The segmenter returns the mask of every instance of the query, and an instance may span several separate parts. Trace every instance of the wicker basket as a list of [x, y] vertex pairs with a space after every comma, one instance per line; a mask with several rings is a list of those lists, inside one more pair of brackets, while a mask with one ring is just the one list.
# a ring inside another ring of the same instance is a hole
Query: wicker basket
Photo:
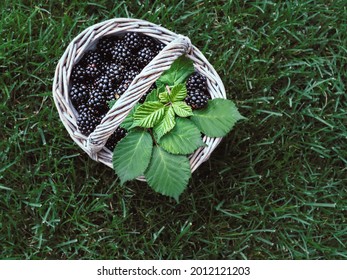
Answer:
[[[184, 54], [193, 61], [195, 69], [207, 78], [208, 90], [212, 98], [226, 98], [225, 90], [222, 82], [215, 70], [200, 51], [190, 43], [189, 38], [174, 33], [158, 25], [142, 20], [126, 18], [116, 18], [93, 25], [85, 30], [72, 40], [57, 65], [53, 85], [53, 95], [54, 101], [59, 113], [60, 118], [72, 139], [94, 160], [102, 163], [112, 168], [112, 152], [103, 146], [109, 137], [122, 122], [141, 97], [160, 76], [162, 72], [170, 68], [170, 65], [179, 57]], [[109, 111], [96, 128], [88, 137], [84, 135], [78, 130], [77, 123], [78, 114], [73, 106], [69, 97], [70, 81], [70, 77], [73, 67], [83, 55], [87, 51], [94, 48], [99, 39], [104, 36], [120, 34], [126, 32], [138, 32], [154, 38], [167, 45], [142, 71], [133, 81], [127, 90]], [[217, 146], [222, 138], [212, 138], [204, 136], [203, 140], [207, 145], [197, 150], [189, 157], [192, 172], [196, 170], [200, 164], [207, 160], [212, 152]], [[143, 176], [137, 179], [143, 180]]]

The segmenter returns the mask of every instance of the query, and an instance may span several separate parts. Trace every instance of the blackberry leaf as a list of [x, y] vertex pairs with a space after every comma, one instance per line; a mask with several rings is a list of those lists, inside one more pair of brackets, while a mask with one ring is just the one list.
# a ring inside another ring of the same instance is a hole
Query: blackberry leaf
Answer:
[[176, 101], [178, 102], [173, 102], [172, 105], [173, 108], [175, 113], [180, 117], [188, 117], [193, 115], [193, 113], [191, 107], [186, 104], [185, 102], [181, 101]]
[[152, 152], [153, 144], [151, 135], [145, 131], [130, 131], [128, 135], [119, 142], [115, 148], [113, 155], [113, 164], [116, 173], [120, 179], [122, 184], [127, 181], [134, 179], [144, 173], [150, 161]]
[[129, 130], [133, 128], [134, 118], [134, 114], [139, 105], [137, 104], [129, 113], [120, 125], [120, 127], [125, 128], [123, 129]]
[[159, 87], [161, 88], [156, 88], [151, 91], [148, 95], [145, 100], [145, 102], [152, 101], [159, 101], [159, 94], [163, 92], [165, 92], [165, 88], [163, 87]]
[[189, 76], [194, 72], [194, 68], [192, 60], [184, 56], [180, 56], [176, 61], [175, 60], [169, 69], [163, 72], [163, 73], [157, 81], [156, 80], [157, 87], [159, 87], [163, 85], [166, 86], [166, 85], [173, 86], [179, 84], [184, 83], [188, 76]]
[[191, 176], [191, 171], [189, 161], [186, 156], [178, 155], [173, 155], [168, 153], [164, 150], [158, 146], [153, 147], [153, 152], [151, 160], [147, 170], [145, 172], [145, 177], [148, 183], [155, 191], [160, 193], [174, 198], [178, 203], [179, 195], [186, 189], [189, 180]]
[[183, 84], [177, 84], [179, 85], [175, 85], [171, 90], [170, 96], [170, 100], [173, 102], [178, 101], [183, 101], [187, 95], [187, 90], [185, 85]]
[[210, 137], [223, 137], [232, 129], [236, 122], [242, 119], [245, 119], [238, 111], [235, 105], [232, 101], [225, 99], [219, 98], [215, 98], [217, 99], [209, 100], [207, 108], [200, 110], [194, 111], [194, 115], [190, 118], [198, 128], [205, 134]]
[[167, 108], [164, 116], [160, 122], [154, 127], [154, 131], [156, 140], [158, 141], [161, 139], [160, 138], [173, 129], [176, 123], [175, 120], [175, 113], [172, 106], [169, 107], [165, 107]]
[[164, 115], [165, 111], [165, 105], [159, 102], [146, 102], [138, 107], [134, 115], [134, 125], [143, 127], [148, 128], [152, 127], [160, 121]]
[[162, 137], [159, 141], [159, 145], [168, 152], [174, 154], [189, 154], [194, 152], [198, 148], [205, 145], [201, 138], [201, 134], [198, 128], [194, 124], [193, 122], [187, 119], [180, 118], [176, 118], [176, 124], [172, 130]]
[[170, 98], [168, 93], [166, 92], [162, 92], [160, 93], [159, 94], [159, 101], [163, 103], [167, 103], [170, 102]]

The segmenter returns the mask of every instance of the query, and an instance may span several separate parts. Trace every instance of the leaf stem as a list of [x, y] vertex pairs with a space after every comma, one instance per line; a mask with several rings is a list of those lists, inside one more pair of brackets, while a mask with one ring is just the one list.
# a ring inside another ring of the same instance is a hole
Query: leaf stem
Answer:
[[166, 89], [168, 93], [168, 97], [170, 102], [168, 103], [169, 107], [172, 103], [172, 101], [170, 97], [171, 93], [171, 89], [170, 89], [169, 85], [166, 85]]
[[157, 146], [158, 144], [155, 139], [154, 134], [152, 129], [148, 129], [148, 131], [150, 134], [155, 145]]

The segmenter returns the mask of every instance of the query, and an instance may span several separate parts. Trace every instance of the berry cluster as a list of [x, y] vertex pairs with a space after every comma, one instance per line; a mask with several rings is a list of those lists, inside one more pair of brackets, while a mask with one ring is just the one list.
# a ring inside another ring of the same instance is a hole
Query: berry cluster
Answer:
[[[87, 136], [91, 133], [100, 122], [109, 109], [107, 102], [118, 99], [128, 88], [132, 81], [141, 71], [164, 47], [162, 43], [151, 37], [136, 33], [130, 32], [120, 36], [110, 36], [101, 38], [98, 42], [95, 49], [86, 52], [78, 63], [74, 67], [71, 74], [71, 79], [70, 98], [79, 115], [77, 122], [78, 127], [81, 133]], [[106, 143], [106, 147], [113, 151], [115, 144], [126, 135], [126, 130], [119, 128], [115, 132]], [[144, 102], [146, 95], [155, 87], [151, 87], [145, 95], [141, 98], [140, 102]]]
[[197, 72], [194, 72], [193, 74], [189, 76], [186, 82], [187, 94], [187, 96], [185, 100], [188, 105], [192, 107], [192, 109], [200, 109], [206, 107], [208, 103], [208, 100], [212, 98], [208, 92], [207, 87], [206, 77]]

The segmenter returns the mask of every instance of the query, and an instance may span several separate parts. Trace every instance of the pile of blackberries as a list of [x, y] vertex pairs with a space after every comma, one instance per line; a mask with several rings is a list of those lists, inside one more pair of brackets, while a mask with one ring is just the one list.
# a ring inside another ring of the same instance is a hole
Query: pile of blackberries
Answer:
[[[71, 74], [70, 83], [70, 98], [73, 105], [78, 113], [77, 125], [81, 133], [87, 136], [93, 132], [95, 128], [101, 121], [109, 109], [108, 102], [117, 99], [126, 91], [133, 80], [141, 71], [166, 45], [153, 38], [142, 34], [132, 32], [128, 32], [120, 36], [109, 36], [101, 38], [98, 42], [95, 49], [87, 51], [80, 60], [74, 67]], [[199, 109], [207, 106], [207, 101], [210, 97], [207, 91], [206, 78], [195, 71], [188, 79], [186, 83], [188, 95], [185, 101], [189, 105], [194, 109]], [[126, 130], [118, 128], [105, 144], [108, 149], [113, 150], [118, 141], [126, 135]], [[143, 103], [148, 93], [155, 89], [155, 83], [138, 102]]]
[[[153, 38], [138, 33], [130, 32], [120, 36], [109, 36], [101, 38], [98, 42], [95, 49], [87, 51], [78, 63], [74, 67], [72, 71], [70, 80], [71, 84], [70, 93], [70, 97], [71, 101], [78, 113], [77, 125], [81, 133], [87, 136], [94, 131], [95, 127], [99, 124], [109, 109], [108, 101], [117, 100], [128, 88], [132, 81], [151, 60], [164, 48], [164, 44]], [[124, 129], [119, 128], [115, 132], [109, 139], [106, 145], [112, 151], [116, 143], [127, 134]], [[140, 100], [141, 103], [145, 102], [146, 94]], [[149, 90], [147, 94], [156, 87], [154, 85]]]

